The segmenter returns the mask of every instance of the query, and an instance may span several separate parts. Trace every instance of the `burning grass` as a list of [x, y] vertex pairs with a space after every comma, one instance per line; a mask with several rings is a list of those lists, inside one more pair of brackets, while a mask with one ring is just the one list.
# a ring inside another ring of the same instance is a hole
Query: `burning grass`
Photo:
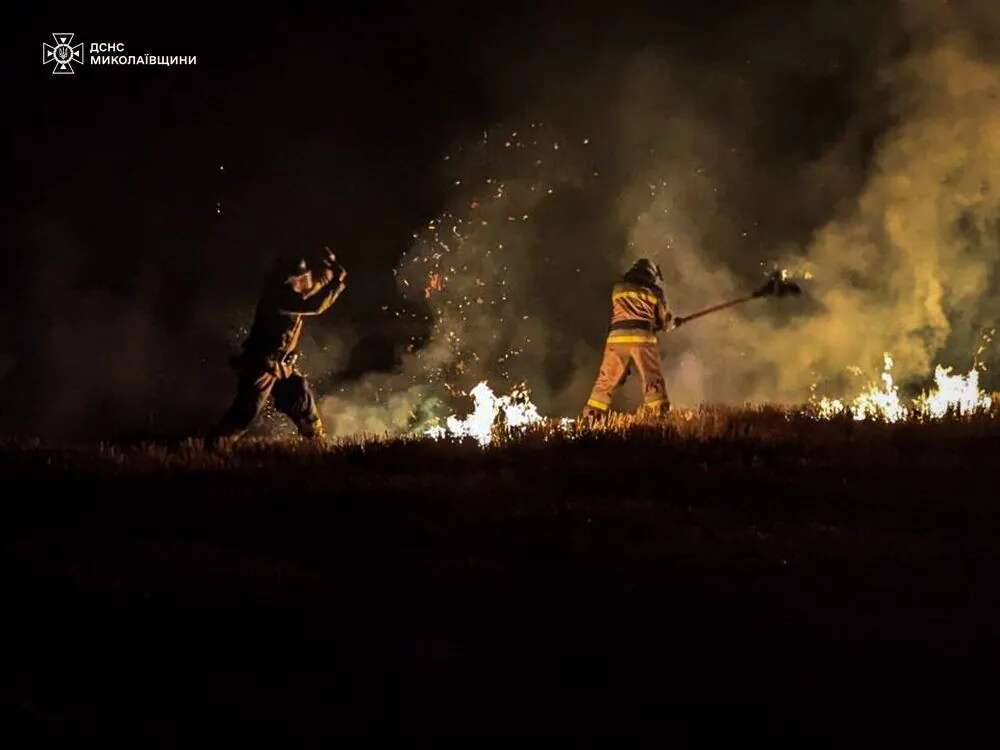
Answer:
[[961, 439], [1000, 438], [1000, 393], [993, 394], [991, 405], [966, 415], [955, 409], [936, 417], [914, 413], [906, 419], [888, 420], [877, 414], [858, 420], [847, 411], [825, 415], [816, 403], [792, 407], [779, 405], [703, 406], [693, 409], [676, 409], [661, 417], [612, 412], [609, 416], [586, 422], [542, 418], [510, 428], [500, 416], [484, 440], [472, 433], [444, 436], [365, 434], [319, 441], [293, 439], [251, 438], [225, 443], [216, 450], [205, 450], [200, 439], [153, 443], [52, 446], [35, 439], [8, 439], [0, 443], [5, 469], [19, 473], [37, 469], [118, 473], [153, 471], [218, 471], [322, 464], [331, 460], [362, 460], [376, 464], [380, 457], [412, 457], [414, 461], [486, 457], [535, 449], [551, 454], [571, 454], [578, 445], [593, 449], [629, 446], [636, 452], [682, 449], [699, 450], [707, 445], [786, 446], [794, 451], [817, 445], [845, 449], [851, 446], [889, 444], [902, 438], [923, 443]]

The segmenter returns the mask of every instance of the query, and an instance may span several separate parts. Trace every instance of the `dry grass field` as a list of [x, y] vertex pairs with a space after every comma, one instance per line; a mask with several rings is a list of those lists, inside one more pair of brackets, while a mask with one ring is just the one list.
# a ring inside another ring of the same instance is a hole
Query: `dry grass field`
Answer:
[[887, 698], [919, 702], [979, 691], [1000, 676], [1000, 421], [995, 403], [991, 414], [895, 424], [816, 419], [806, 409], [708, 407], [649, 423], [622, 416], [589, 428], [540, 425], [521, 435], [498, 435], [493, 444], [374, 437], [319, 445], [254, 439], [210, 453], [197, 442], [60, 446], [10, 439], [1, 445], [4, 568], [9, 576], [1, 694], [16, 728], [39, 742], [123, 736], [142, 746], [175, 747], [192, 739], [271, 747], [346, 735], [559, 733], [622, 736], [668, 720], [673, 736], [728, 737], [756, 727], [813, 733], [831, 711], [886, 711]]

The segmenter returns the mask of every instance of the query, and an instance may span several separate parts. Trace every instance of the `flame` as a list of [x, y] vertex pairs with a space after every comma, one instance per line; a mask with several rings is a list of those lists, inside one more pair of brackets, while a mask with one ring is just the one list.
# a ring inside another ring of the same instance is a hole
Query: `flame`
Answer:
[[965, 375], [951, 375], [953, 368], [937, 365], [935, 371], [935, 386], [915, 399], [907, 406], [901, 401], [898, 389], [891, 374], [893, 359], [889, 353], [884, 353], [884, 368], [881, 375], [882, 385], [872, 384], [857, 395], [849, 405], [838, 399], [823, 398], [816, 402], [817, 416], [823, 420], [849, 412], [855, 420], [878, 419], [893, 423], [912, 418], [940, 419], [950, 413], [968, 414], [990, 409], [992, 402], [990, 395], [979, 390], [979, 371], [975, 366]]
[[938, 365], [935, 370], [935, 389], [928, 393], [922, 395], [914, 402], [923, 414], [935, 418], [943, 417], [950, 411], [957, 411], [963, 414], [971, 413], [981, 409], [990, 409], [992, 398], [979, 390], [979, 371], [975, 368], [965, 375], [951, 375], [952, 368]]
[[906, 410], [900, 400], [898, 388], [894, 383], [891, 371], [894, 363], [890, 353], [883, 353], [884, 367], [881, 375], [882, 387], [875, 384], [860, 393], [854, 400], [852, 404], [852, 412], [855, 419], [860, 420], [868, 418], [879, 418], [889, 422], [896, 422], [906, 417]]
[[447, 418], [444, 426], [432, 426], [425, 431], [425, 435], [435, 439], [473, 437], [483, 448], [491, 443], [495, 426], [504, 426], [515, 429], [546, 421], [530, 398], [530, 393], [524, 385], [516, 386], [509, 395], [497, 397], [486, 381], [482, 381], [469, 392], [474, 404], [473, 411], [462, 420], [453, 414]]

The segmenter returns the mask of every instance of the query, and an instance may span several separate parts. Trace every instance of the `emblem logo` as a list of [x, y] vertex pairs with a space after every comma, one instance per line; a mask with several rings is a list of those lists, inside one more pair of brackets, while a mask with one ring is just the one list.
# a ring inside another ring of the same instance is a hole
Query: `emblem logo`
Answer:
[[74, 62], [83, 64], [83, 43], [72, 45], [74, 33], [52, 33], [54, 44], [42, 43], [42, 49], [43, 55], [42, 60], [43, 64], [53, 64], [52, 74], [71, 74], [75, 72], [72, 65]]

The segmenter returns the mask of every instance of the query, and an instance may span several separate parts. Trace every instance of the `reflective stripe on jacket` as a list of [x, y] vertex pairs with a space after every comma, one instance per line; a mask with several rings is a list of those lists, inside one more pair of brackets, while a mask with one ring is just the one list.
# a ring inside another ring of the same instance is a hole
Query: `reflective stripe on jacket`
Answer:
[[608, 343], [636, 344], [645, 343], [656, 344], [656, 332], [664, 329], [672, 317], [660, 288], [651, 287], [620, 281], [614, 285], [612, 292], [612, 309]]

